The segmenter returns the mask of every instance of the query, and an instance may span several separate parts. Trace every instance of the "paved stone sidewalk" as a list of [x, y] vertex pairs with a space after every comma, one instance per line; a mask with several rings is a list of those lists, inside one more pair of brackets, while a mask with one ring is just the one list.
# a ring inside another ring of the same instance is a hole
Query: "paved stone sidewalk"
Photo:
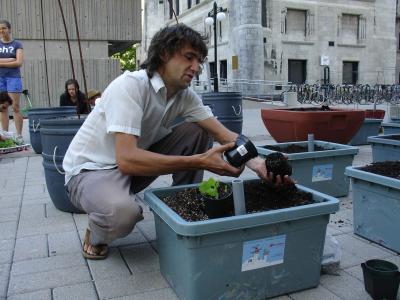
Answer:
[[[88, 261], [82, 258], [81, 251], [82, 237], [87, 224], [87, 216], [65, 213], [57, 210], [52, 203], [46, 189], [41, 156], [31, 152], [0, 157], [0, 299], [130, 299], [139, 300], [162, 299], [178, 299], [160, 273], [157, 251], [153, 216], [149, 209], [145, 207], [145, 218], [130, 235], [111, 244], [111, 250], [109, 258], [103, 261]], [[342, 253], [340, 276], [322, 275], [320, 287], [279, 297], [275, 299], [371, 299], [365, 291], [360, 263], [370, 258], [383, 258], [391, 261], [400, 266], [400, 257], [393, 252], [356, 236], [352, 232], [352, 204], [351, 197], [340, 198], [340, 211], [332, 216], [327, 230], [340, 242]], [[244, 133], [253, 138], [257, 144], [274, 143], [257, 121], [254, 121], [260, 110], [245, 110], [245, 120]], [[370, 146], [362, 146], [353, 164], [358, 165], [371, 161]], [[168, 186], [171, 182], [170, 176], [161, 176], [150, 187]], [[247, 169], [241, 177], [254, 176]]]

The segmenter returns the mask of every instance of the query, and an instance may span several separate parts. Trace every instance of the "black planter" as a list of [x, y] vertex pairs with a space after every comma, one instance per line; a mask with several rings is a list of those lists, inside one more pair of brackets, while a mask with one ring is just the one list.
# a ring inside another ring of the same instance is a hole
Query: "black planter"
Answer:
[[217, 199], [203, 195], [201, 195], [201, 197], [203, 201], [205, 206], [204, 211], [209, 217], [211, 219], [217, 218], [226, 217], [231, 215], [233, 211], [233, 197], [232, 190], [231, 186], [225, 183], [221, 182], [220, 183], [221, 186], [227, 186], [228, 188], [228, 194], [223, 197]]
[[394, 264], [385, 260], [373, 259], [361, 264], [363, 272], [365, 288], [370, 295], [373, 299], [382, 299], [395, 300], [397, 296], [400, 279], [400, 272], [398, 271], [398, 267]]
[[58, 209], [65, 212], [83, 213], [71, 204], [64, 184], [65, 180], [64, 171], [62, 167], [62, 163], [66, 152], [73, 138], [85, 120], [84, 115], [79, 119], [75, 116], [71, 116], [69, 117], [64, 117], [48, 119], [44, 119], [40, 122], [42, 127], [40, 132], [43, 149], [42, 155], [43, 159], [43, 164], [47, 189], [54, 205]]
[[63, 106], [61, 107], [37, 108], [33, 108], [28, 111], [29, 132], [30, 136], [30, 142], [33, 149], [35, 153], [42, 154], [42, 146], [40, 133], [41, 125], [41, 121], [42, 119], [58, 117], [64, 116], [75, 115], [76, 113], [76, 106]]

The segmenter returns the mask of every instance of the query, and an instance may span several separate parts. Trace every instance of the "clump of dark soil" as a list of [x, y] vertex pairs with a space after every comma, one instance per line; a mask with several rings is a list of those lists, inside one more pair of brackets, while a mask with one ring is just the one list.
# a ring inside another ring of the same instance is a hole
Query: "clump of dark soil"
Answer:
[[252, 213], [285, 208], [297, 206], [314, 203], [312, 198], [312, 194], [300, 191], [297, 188], [294, 184], [284, 184], [281, 188], [277, 188], [273, 185], [260, 182], [249, 182], [244, 184], [244, 190], [246, 197], [246, 213]]
[[[247, 214], [290, 207], [304, 205], [314, 203], [311, 193], [299, 191], [294, 184], [290, 185], [286, 184], [280, 188], [276, 188], [275, 185], [269, 183], [265, 183], [261, 181], [256, 181], [252, 182], [245, 182], [244, 187], [246, 207], [246, 212]], [[200, 221], [209, 219], [209, 217], [204, 211], [205, 206], [200, 193], [197, 188], [190, 188], [183, 190], [172, 196], [167, 196], [162, 199], [165, 203], [186, 221]], [[234, 212], [233, 209], [229, 209], [226, 216], [233, 216]]]
[[381, 138], [393, 140], [400, 140], [400, 135], [393, 135], [389, 136], [382, 136]]
[[274, 176], [274, 180], [273, 180], [275, 183], [276, 178], [279, 174], [282, 179], [286, 175], [290, 176], [291, 174], [292, 176], [292, 168], [290, 164], [288, 162], [286, 157], [280, 152], [273, 152], [275, 153], [268, 154], [265, 158], [265, 163], [267, 171], [268, 172], [272, 172]]
[[[285, 147], [269, 145], [263, 146], [263, 148], [275, 151], [277, 151], [290, 154], [295, 153], [299, 153], [308, 152], [308, 146], [303, 145], [291, 144], [292, 145], [284, 146]], [[332, 150], [334, 149], [325, 148], [318, 145], [314, 144], [314, 151], [319, 151]]]
[[385, 161], [383, 162], [376, 162], [361, 168], [359, 169], [361, 170], [372, 173], [397, 179], [400, 179], [400, 161]]
[[294, 108], [288, 109], [286, 110], [297, 111], [331, 111], [331, 108], [329, 106], [325, 105], [324, 105], [320, 107], [306, 107]]

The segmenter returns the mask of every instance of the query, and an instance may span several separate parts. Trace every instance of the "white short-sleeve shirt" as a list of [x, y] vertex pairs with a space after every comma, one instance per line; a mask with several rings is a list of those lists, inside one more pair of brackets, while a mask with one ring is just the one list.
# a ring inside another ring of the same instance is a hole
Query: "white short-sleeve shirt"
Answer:
[[115, 132], [119, 132], [138, 136], [138, 148], [148, 149], [151, 145], [160, 140], [170, 133], [176, 117], [180, 116], [189, 122], [201, 121], [213, 116], [209, 107], [203, 105], [200, 97], [189, 88], [184, 89], [167, 101], [166, 94], [166, 88], [162, 79], [157, 72], [150, 80], [145, 70], [126, 72], [111, 82], [102, 95], [101, 99], [87, 118], [73, 139], [64, 157], [63, 166], [65, 173], [65, 183], [67, 184], [71, 177], [77, 175], [83, 169], [91, 170], [116, 168], [115, 143]]

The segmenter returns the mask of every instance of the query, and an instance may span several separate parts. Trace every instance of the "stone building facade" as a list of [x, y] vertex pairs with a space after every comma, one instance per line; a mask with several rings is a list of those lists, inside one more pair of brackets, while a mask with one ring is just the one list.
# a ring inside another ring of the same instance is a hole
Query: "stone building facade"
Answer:
[[[347, 83], [390, 84], [394, 82], [396, 77], [394, 70], [396, 63], [396, 0], [322, 0], [318, 1], [302, 0], [217, 0], [218, 6], [227, 9], [227, 18], [217, 25], [218, 60], [218, 76], [229, 81], [278, 81], [300, 83], [313, 83], [322, 81], [329, 68], [330, 83]], [[213, 31], [204, 21], [214, 2], [210, 0], [144, 0], [142, 42], [139, 59], [144, 59], [150, 38], [159, 28], [176, 22], [170, 7], [172, 1], [179, 22], [185, 23], [210, 37], [208, 60], [213, 71], [214, 58]], [[206, 74], [202, 74], [199, 79], [204, 79]]]

